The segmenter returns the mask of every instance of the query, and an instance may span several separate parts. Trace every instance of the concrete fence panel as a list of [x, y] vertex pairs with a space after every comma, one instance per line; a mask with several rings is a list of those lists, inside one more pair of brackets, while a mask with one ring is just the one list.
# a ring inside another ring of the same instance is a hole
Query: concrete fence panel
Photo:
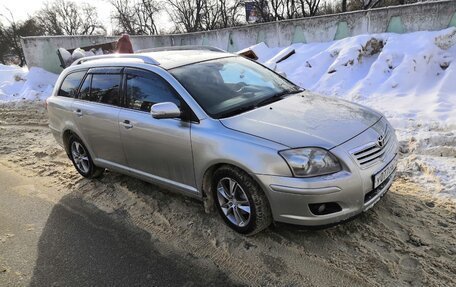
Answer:
[[[407, 33], [426, 30], [439, 30], [452, 26], [456, 26], [456, 0], [428, 2], [336, 14], [249, 25], [218, 30], [183, 34], [144, 36], [132, 36], [131, 38], [134, 50], [166, 46], [197, 45], [208, 45], [218, 47], [233, 52], [264, 41], [269, 47], [287, 46], [292, 43], [326, 42], [357, 35], [388, 32], [399, 33]], [[62, 70], [56, 53], [57, 48], [62, 47], [68, 49], [115, 41], [118, 37], [94, 36], [42, 36], [40, 37], [23, 37], [21, 41], [27, 65], [41, 67], [49, 71], [57, 73]]]

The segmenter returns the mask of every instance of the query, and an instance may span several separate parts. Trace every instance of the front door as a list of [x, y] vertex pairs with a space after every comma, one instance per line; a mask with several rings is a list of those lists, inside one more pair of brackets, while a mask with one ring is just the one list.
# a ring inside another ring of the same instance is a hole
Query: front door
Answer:
[[196, 191], [190, 136], [191, 123], [180, 119], [156, 119], [151, 116], [150, 109], [153, 104], [163, 102], [173, 102], [180, 106], [182, 105], [181, 99], [169, 83], [157, 74], [147, 71], [136, 69], [125, 69], [125, 108], [121, 110], [119, 116], [120, 132], [128, 165], [134, 173], [165, 183], [176, 184], [186, 190]]

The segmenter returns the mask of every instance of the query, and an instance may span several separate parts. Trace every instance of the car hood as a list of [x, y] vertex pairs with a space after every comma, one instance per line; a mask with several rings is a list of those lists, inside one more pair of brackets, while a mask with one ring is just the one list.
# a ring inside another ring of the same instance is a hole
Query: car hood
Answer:
[[381, 118], [381, 114], [370, 109], [353, 103], [338, 99], [316, 95], [309, 92], [303, 92], [262, 107], [229, 118], [221, 119], [222, 124], [228, 128], [270, 140], [292, 148], [310, 146], [316, 146], [330, 149], [350, 139], [366, 130]]

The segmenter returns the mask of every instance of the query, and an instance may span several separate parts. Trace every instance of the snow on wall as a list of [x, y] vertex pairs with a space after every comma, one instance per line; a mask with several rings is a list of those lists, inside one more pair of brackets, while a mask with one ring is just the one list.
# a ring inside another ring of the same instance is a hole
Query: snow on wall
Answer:
[[[234, 52], [252, 45], [263, 42], [270, 47], [278, 47], [298, 43], [327, 42], [357, 35], [388, 32], [405, 33], [426, 30], [439, 30], [452, 26], [456, 26], [456, 1], [435, 1], [406, 5], [351, 12], [339, 14], [289, 20], [209, 31], [183, 34], [148, 36], [131, 36], [134, 50], [164, 46], [197, 45], [210, 45]], [[60, 46], [67, 49], [115, 41], [117, 37], [93, 36], [58, 36], [50, 37], [45, 36], [41, 37], [24, 37], [21, 41], [28, 66], [37, 66], [58, 74], [61, 70], [56, 52]]]

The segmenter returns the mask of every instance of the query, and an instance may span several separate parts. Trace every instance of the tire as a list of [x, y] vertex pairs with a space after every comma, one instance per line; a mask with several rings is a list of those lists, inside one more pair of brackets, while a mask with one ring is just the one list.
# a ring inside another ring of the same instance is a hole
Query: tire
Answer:
[[75, 168], [82, 176], [90, 179], [99, 177], [104, 173], [104, 169], [96, 166], [93, 162], [88, 150], [82, 141], [76, 136], [72, 135], [69, 140], [69, 156], [72, 161]]
[[245, 172], [235, 167], [229, 166], [222, 166], [214, 172], [212, 183], [212, 189], [214, 193], [214, 198], [215, 204], [222, 218], [229, 227], [239, 233], [247, 235], [253, 235], [267, 228], [272, 222], [272, 216], [268, 200], [265, 194], [256, 181], [255, 181]]

